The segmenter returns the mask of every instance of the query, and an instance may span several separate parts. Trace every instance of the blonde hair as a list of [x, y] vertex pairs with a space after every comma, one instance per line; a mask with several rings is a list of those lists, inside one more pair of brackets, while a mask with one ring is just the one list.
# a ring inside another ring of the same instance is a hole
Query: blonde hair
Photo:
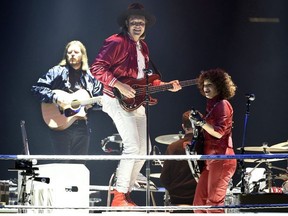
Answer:
[[87, 52], [85, 46], [81, 42], [77, 40], [72, 40], [74, 41], [69, 42], [66, 46], [64, 51], [63, 58], [60, 62], [59, 65], [62, 66], [66, 66], [67, 64], [67, 53], [68, 49], [70, 46], [75, 44], [79, 46], [82, 54], [82, 68], [80, 68], [84, 71], [88, 71], [89, 69], [88, 59]]

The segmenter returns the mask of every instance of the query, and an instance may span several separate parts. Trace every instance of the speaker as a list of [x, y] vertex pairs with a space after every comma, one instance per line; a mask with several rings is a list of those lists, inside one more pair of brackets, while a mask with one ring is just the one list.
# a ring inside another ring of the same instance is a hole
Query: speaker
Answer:
[[[253, 204], [251, 205], [256, 204], [287, 204], [288, 202], [288, 194], [274, 193], [266, 193], [262, 194], [240, 194], [240, 200], [239, 198], [240, 204]], [[258, 208], [252, 209], [254, 208], [248, 209], [241, 209], [240, 212], [288, 212], [288, 207], [282, 208], [283, 207], [278, 207], [276, 208]]]
[[[45, 206], [58, 207], [62, 209], [65, 207], [71, 208], [84, 207], [89, 207], [89, 193], [90, 177], [90, 173], [86, 166], [82, 164], [54, 163], [50, 164], [46, 164], [40, 165], [35, 166], [37, 175], [33, 181], [28, 180], [26, 184], [26, 189], [27, 193], [30, 193], [30, 201], [31, 205], [38, 206]], [[85, 210], [76, 210], [82, 213], [88, 213], [89, 209]], [[53, 212], [57, 211], [53, 209], [40, 212]], [[59, 213], [64, 211], [62, 210], [57, 210]], [[18, 184], [22, 181], [18, 181]]]

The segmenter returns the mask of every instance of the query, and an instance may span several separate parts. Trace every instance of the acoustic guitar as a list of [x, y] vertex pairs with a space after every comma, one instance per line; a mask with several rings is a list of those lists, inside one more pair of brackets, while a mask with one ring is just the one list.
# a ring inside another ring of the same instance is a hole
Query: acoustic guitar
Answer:
[[62, 98], [64, 97], [66, 101], [70, 102], [62, 106], [54, 103], [42, 103], [41, 106], [42, 116], [45, 122], [51, 129], [58, 130], [63, 130], [68, 128], [72, 123], [78, 119], [82, 119], [86, 117], [86, 110], [92, 106], [87, 106], [89, 105], [97, 103], [97, 104], [101, 104], [101, 96], [93, 97], [91, 98], [88, 92], [83, 89], [81, 89], [73, 93], [68, 93], [64, 91], [60, 90], [54, 90], [52, 91]]

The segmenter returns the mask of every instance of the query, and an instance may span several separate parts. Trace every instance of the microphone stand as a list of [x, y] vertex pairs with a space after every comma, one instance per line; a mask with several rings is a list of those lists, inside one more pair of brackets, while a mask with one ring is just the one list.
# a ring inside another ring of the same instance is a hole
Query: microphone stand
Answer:
[[[150, 152], [149, 149], [149, 98], [150, 100], [149, 93], [149, 73], [153, 72], [152, 71], [151, 69], [143, 69], [143, 71], [145, 74], [146, 83], [145, 96], [145, 103], [146, 121], [146, 146], [147, 148], [146, 153], [148, 156]], [[147, 180], [146, 187], [146, 206], [150, 206], [150, 160], [147, 160], [146, 163], [146, 182]], [[146, 211], [149, 212], [149, 210]]]
[[[246, 153], [245, 152], [244, 147], [245, 146], [246, 134], [248, 119], [250, 112], [250, 104], [251, 100], [248, 96], [247, 98], [246, 105], [246, 110], [244, 122], [244, 127], [242, 140], [241, 153], [242, 154]], [[240, 162], [241, 174], [241, 193], [245, 193], [247, 192], [247, 188], [244, 186], [246, 186], [245, 181], [245, 169], [244, 160], [242, 159], [241, 158], [239, 164]]]

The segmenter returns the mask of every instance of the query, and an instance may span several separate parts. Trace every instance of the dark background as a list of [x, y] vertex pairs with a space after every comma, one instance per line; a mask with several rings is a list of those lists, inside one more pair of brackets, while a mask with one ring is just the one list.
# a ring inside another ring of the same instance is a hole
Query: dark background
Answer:
[[[270, 146], [287, 140], [287, 93], [288, 19], [288, 0], [203, 0], [161, 0], [153, 1], [143, 0], [146, 9], [157, 17], [156, 25], [149, 29], [146, 41], [150, 48], [150, 56], [162, 73], [164, 82], [175, 79], [184, 80], [196, 78], [202, 70], [218, 67], [225, 69], [232, 77], [238, 87], [236, 95], [231, 101], [235, 111], [233, 137], [236, 154], [241, 152], [236, 150], [242, 145], [244, 122], [246, 110], [246, 93], [256, 94], [256, 100], [251, 103], [245, 146], [261, 146], [264, 141]], [[33, 0], [27, 1], [3, 0], [0, 8], [1, 42], [0, 63], [1, 77], [0, 81], [1, 93], [0, 147], [2, 155], [16, 155], [24, 153], [20, 128], [20, 120], [25, 120], [31, 154], [49, 155], [52, 151], [47, 128], [42, 119], [39, 102], [31, 94], [30, 89], [40, 76], [61, 60], [65, 45], [70, 41], [76, 39], [82, 41], [87, 49], [90, 63], [92, 63], [105, 38], [119, 31], [116, 21], [117, 16], [133, 1], [101, 0]], [[192, 107], [204, 112], [205, 100], [194, 85], [175, 93], [164, 92], [153, 95], [160, 100], [157, 105], [150, 108], [150, 131], [152, 143], [164, 154], [167, 145], [154, 142], [157, 136], [178, 133], [181, 129], [181, 114]], [[90, 122], [92, 126], [91, 155], [99, 155], [106, 154], [101, 150], [100, 140], [117, 132], [111, 120], [103, 111], [91, 111]], [[88, 161], [87, 166], [90, 171], [92, 185], [107, 185], [110, 177], [117, 165], [117, 161]], [[0, 160], [0, 179], [17, 178], [16, 173], [7, 170], [15, 165], [13, 161]], [[286, 169], [286, 161], [279, 161], [272, 164]], [[264, 22], [251, 22], [251, 18], [269, 18]], [[151, 166], [152, 172], [160, 172], [160, 167]], [[234, 175], [234, 184], [238, 184], [239, 172]], [[159, 180], [155, 179], [156, 186], [161, 186]], [[272, 18], [277, 18], [280, 22], [275, 22]], [[252, 167], [256, 164], [246, 164]], [[281, 182], [276, 186], [281, 186]]]

